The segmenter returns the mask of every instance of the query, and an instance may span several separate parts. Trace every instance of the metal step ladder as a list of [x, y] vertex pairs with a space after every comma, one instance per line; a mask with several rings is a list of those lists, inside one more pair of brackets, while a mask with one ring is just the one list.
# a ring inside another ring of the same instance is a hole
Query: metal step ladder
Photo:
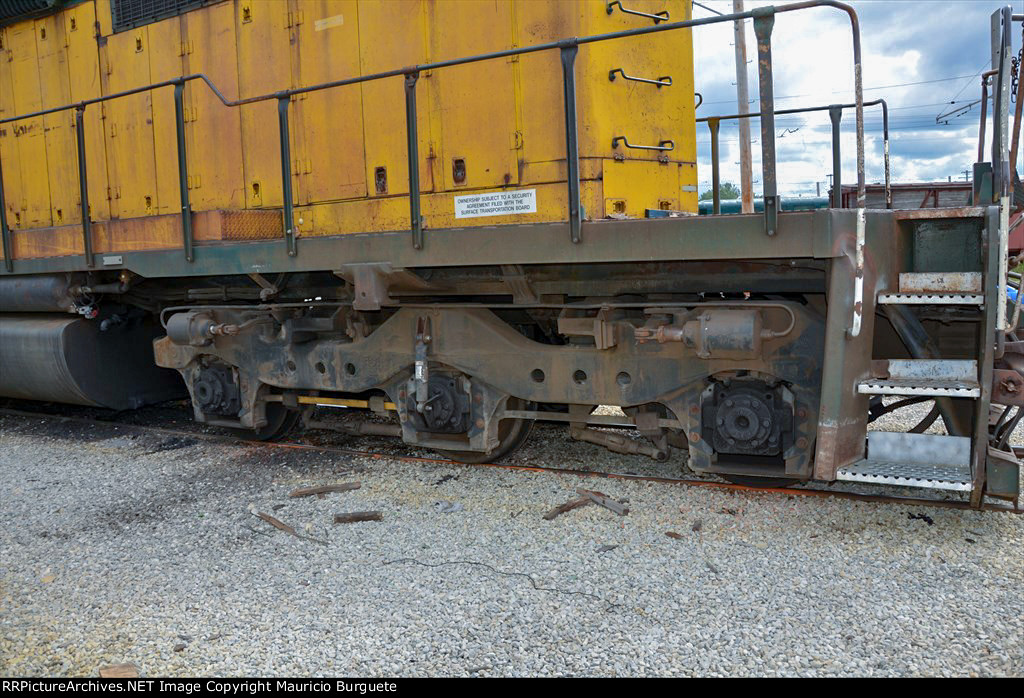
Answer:
[[[868, 433], [865, 457], [837, 471], [836, 480], [971, 493], [973, 480], [971, 469], [972, 438], [961, 436], [873, 431]], [[870, 377], [857, 383], [857, 392], [864, 395], [978, 399], [982, 396], [978, 359], [889, 359], [872, 361]], [[934, 273], [908, 272], [899, 275], [899, 291], [878, 292], [876, 300], [879, 305], [954, 306], [981, 309], [985, 302], [981, 272]]]

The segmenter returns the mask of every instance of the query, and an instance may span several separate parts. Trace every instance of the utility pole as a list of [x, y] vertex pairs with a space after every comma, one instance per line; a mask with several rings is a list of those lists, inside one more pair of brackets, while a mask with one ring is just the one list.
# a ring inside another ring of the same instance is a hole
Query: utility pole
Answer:
[[[740, 183], [743, 213], [754, 213], [751, 154], [750, 118], [739, 118], [738, 122], [740, 149]], [[738, 114], [748, 114], [749, 95], [748, 90], [745, 36], [745, 20], [735, 20], [734, 25], [734, 36]], [[744, 13], [744, 0], [733, 0], [733, 13]]]

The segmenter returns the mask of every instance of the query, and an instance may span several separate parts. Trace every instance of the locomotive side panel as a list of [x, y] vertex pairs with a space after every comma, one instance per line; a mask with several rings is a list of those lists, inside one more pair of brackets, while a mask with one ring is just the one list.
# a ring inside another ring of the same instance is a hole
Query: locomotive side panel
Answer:
[[[202, 72], [229, 98], [249, 97], [408, 65], [642, 25], [650, 20], [608, 10], [603, 1], [462, 3], [454, 1], [379, 3], [350, 0], [228, 1], [192, 7], [178, 15], [115, 30], [112, 0], [91, 0], [36, 20], [19, 21], [3, 30], [12, 61], [0, 64], [0, 87], [7, 116]], [[422, 72], [416, 86], [423, 217], [428, 228], [562, 221], [567, 207], [562, 67], [557, 50], [539, 54]], [[695, 210], [692, 54], [688, 31], [670, 38], [582, 46], [576, 61], [583, 210], [589, 220], [618, 214], [641, 218], [649, 207]], [[291, 170], [299, 236], [392, 231], [408, 227], [408, 174], [403, 77], [298, 95], [290, 101]], [[95, 223], [97, 252], [168, 248], [181, 244], [179, 191], [173, 87], [166, 87], [90, 106], [85, 113], [91, 218]], [[193, 212], [241, 211], [238, 217], [196, 215], [196, 240], [201, 242], [279, 237], [282, 227], [243, 212], [281, 206], [281, 170], [276, 101], [227, 108], [199, 81], [186, 87], [184, 109], [190, 202]], [[23, 120], [0, 136], [7, 166], [5, 190], [17, 257], [42, 257], [81, 254], [80, 220], [72, 111]], [[668, 10], [674, 19], [689, 17], [689, 0], [637, 4], [641, 11]], [[611, 143], [619, 135], [638, 145], [672, 140], [672, 151], [648, 151]], [[485, 197], [511, 190], [518, 199], [515, 209], [491, 207]], [[624, 78], [671, 74], [672, 86], [658, 87]]]

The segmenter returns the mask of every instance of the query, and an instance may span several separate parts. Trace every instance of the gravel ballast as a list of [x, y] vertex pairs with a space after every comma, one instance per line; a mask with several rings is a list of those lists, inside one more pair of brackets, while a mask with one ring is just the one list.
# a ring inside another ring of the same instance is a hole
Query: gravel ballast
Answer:
[[[2, 415], [0, 424], [0, 675], [94, 675], [104, 665], [134, 662], [144, 675], [866, 675], [1024, 675], [1024, 519], [1019, 516], [502, 470], [271, 448], [174, 437], [134, 429]], [[564, 432], [540, 428], [514, 462], [680, 474], [679, 466], [616, 456], [594, 446], [566, 442]], [[577, 497], [577, 487], [590, 487], [627, 503], [626, 517], [591, 504], [544, 521], [546, 511]], [[287, 495], [297, 487], [361, 481], [358, 490], [295, 499]], [[335, 513], [382, 511], [382, 521], [333, 525]], [[273, 527], [253, 513], [266, 513], [295, 528], [298, 537]]]

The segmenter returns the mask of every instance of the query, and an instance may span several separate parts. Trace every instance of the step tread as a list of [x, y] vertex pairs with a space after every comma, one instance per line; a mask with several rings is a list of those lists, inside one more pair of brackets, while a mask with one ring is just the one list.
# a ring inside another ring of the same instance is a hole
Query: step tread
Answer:
[[891, 359], [872, 361], [872, 377], [863, 380], [858, 383], [858, 392], [862, 394], [979, 397], [981, 392], [977, 378], [978, 370], [977, 361], [960, 359]]
[[862, 394], [885, 395], [910, 395], [933, 396], [969, 397], [980, 397], [980, 386], [977, 381], [959, 380], [951, 380], [943, 378], [881, 379], [872, 378], [861, 381], [858, 385], [858, 392]]
[[961, 305], [980, 306], [984, 305], [984, 294], [948, 293], [919, 293], [897, 292], [885, 292], [879, 294], [877, 301], [880, 304], [926, 305]]
[[901, 272], [899, 276], [899, 293], [982, 293], [982, 277], [981, 272]]
[[837, 471], [837, 480], [958, 491], [971, 491], [972, 487], [970, 465], [909, 463], [881, 460], [863, 459]]

